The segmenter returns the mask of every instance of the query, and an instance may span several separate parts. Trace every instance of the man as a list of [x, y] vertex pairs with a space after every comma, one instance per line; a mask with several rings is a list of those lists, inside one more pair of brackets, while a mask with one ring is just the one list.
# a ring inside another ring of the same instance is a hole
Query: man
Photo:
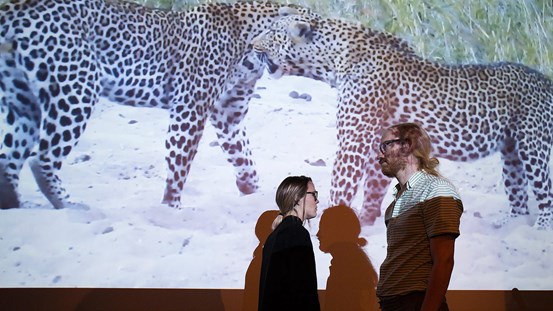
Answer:
[[460, 197], [451, 183], [441, 176], [436, 169], [439, 160], [430, 156], [432, 147], [428, 134], [417, 124], [405, 123], [393, 126], [385, 130], [382, 137], [378, 156], [383, 174], [397, 179], [399, 183], [395, 187], [395, 199], [385, 211], [385, 220], [387, 231], [387, 255], [381, 266], [377, 294], [382, 311], [399, 310], [449, 310], [445, 298], [454, 264], [454, 243], [459, 234], [459, 225], [463, 207]]

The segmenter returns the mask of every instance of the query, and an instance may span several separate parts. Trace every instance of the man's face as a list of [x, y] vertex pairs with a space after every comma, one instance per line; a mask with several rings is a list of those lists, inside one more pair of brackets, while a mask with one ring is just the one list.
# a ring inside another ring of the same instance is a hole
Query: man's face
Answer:
[[396, 177], [398, 172], [406, 167], [406, 161], [405, 157], [401, 154], [401, 145], [399, 139], [392, 130], [388, 130], [384, 132], [382, 137], [378, 155], [381, 168], [383, 174], [388, 177]]

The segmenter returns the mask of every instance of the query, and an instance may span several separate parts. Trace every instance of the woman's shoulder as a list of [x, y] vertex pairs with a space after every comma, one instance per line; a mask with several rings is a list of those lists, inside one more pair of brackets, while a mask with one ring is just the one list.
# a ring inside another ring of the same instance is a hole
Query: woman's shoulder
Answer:
[[281, 223], [276, 229], [282, 231], [280, 232], [295, 233], [308, 233], [306, 228], [303, 225], [303, 223], [301, 219], [295, 216], [288, 216], [283, 219]]
[[311, 241], [309, 233], [307, 229], [303, 225], [301, 219], [294, 216], [285, 217], [283, 221], [275, 230], [278, 236], [278, 240], [288, 247], [306, 245], [304, 246], [312, 246]]

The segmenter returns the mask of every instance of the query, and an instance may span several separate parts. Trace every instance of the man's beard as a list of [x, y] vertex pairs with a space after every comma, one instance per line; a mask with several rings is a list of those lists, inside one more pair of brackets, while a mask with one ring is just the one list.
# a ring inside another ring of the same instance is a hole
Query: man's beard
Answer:
[[[406, 167], [406, 163], [405, 159], [401, 157], [397, 154], [395, 154], [388, 157], [386, 157], [382, 163], [381, 161], [381, 169], [383, 174], [388, 177], [392, 178], [396, 177], [398, 172]], [[387, 164], [385, 165], [382, 164]]]

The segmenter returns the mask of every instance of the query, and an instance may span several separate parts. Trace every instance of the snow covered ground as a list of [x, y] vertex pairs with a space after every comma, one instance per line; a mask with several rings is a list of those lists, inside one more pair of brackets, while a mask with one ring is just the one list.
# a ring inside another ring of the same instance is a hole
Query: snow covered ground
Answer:
[[[335, 131], [335, 91], [323, 83], [290, 76], [275, 81], [265, 77], [257, 84], [260, 97], [252, 101], [246, 123], [260, 179], [260, 190], [252, 195], [241, 196], [235, 186], [234, 171], [217, 144], [213, 128], [207, 127], [185, 187], [182, 210], [173, 210], [161, 204], [165, 177], [164, 142], [169, 113], [163, 110], [126, 107], [103, 101], [99, 104], [79, 144], [63, 165], [61, 176], [73, 201], [88, 205], [89, 209], [54, 210], [39, 191], [27, 166], [22, 172], [20, 189], [25, 208], [0, 211], [0, 287], [164, 287], [189, 288], [243, 288], [246, 271], [258, 242], [254, 230], [258, 218], [264, 211], [275, 209], [274, 194], [277, 186], [285, 176], [303, 174], [312, 177], [320, 194], [320, 211], [327, 207], [331, 170], [336, 147]], [[532, 215], [496, 230], [491, 223], [509, 210], [501, 179], [500, 156], [494, 156], [471, 163], [458, 163], [442, 160], [441, 172], [456, 184], [464, 201], [465, 211], [461, 221], [461, 237], [457, 240], [455, 268], [450, 289], [553, 289], [553, 231], [535, 231], [531, 226], [536, 217], [536, 201], [531, 201]], [[385, 225], [380, 217], [374, 226], [363, 228], [362, 235], [369, 241], [365, 249], [377, 271], [385, 255]], [[319, 252], [317, 237], [318, 221], [316, 217], [310, 225], [317, 262], [319, 287], [324, 288], [329, 272], [330, 255]], [[311, 95], [312, 101], [290, 98], [290, 91]], [[352, 208], [361, 206], [359, 197]], [[390, 190], [384, 204], [391, 201]]]

